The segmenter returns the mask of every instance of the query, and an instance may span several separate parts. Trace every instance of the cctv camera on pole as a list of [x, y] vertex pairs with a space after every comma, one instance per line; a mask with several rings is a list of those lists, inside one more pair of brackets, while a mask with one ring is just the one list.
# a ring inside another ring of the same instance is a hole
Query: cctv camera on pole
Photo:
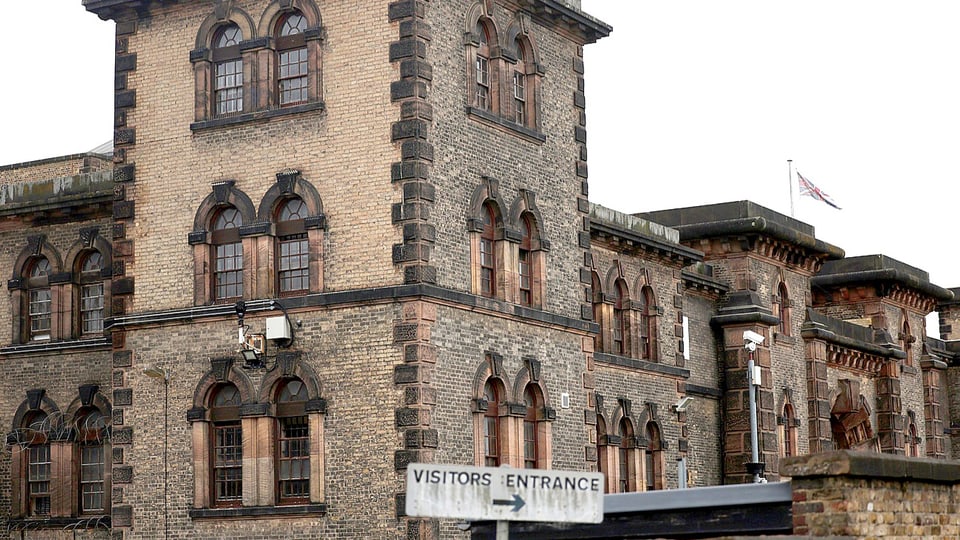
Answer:
[[756, 393], [756, 386], [761, 385], [760, 368], [755, 366], [754, 355], [758, 345], [762, 344], [764, 340], [763, 336], [755, 332], [748, 330], [743, 332], [744, 347], [748, 352], [747, 376], [750, 418], [751, 446], [751, 462], [746, 464], [748, 473], [753, 474], [753, 483], [764, 483], [763, 473], [765, 464], [759, 461], [757, 418]]

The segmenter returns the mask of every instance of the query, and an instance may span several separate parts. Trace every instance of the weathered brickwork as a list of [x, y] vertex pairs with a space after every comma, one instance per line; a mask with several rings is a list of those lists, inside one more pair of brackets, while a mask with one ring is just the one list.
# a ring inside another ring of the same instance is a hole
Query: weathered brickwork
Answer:
[[[0, 359], [6, 361], [0, 412], [8, 442], [0, 468], [0, 514], [14, 537], [70, 538], [464, 538], [455, 521], [405, 516], [405, 470], [413, 462], [484, 465], [486, 414], [494, 409], [503, 427], [495, 462], [607, 474], [609, 492], [663, 488], [692, 487], [751, 481], [748, 359], [760, 366], [757, 399], [760, 459], [771, 482], [793, 475], [798, 534], [955, 535], [943, 480], [875, 478], [801, 470], [792, 456], [843, 448], [942, 458], [960, 455], [960, 351], [950, 342], [958, 313], [952, 292], [929, 283], [926, 273], [883, 256], [846, 258], [842, 250], [815, 239], [813, 227], [746, 201], [629, 216], [588, 202], [584, 47], [611, 29], [579, 12], [579, 3], [397, 0], [356, 5], [305, 0], [186, 2], [87, 0], [86, 8], [117, 23], [113, 155], [85, 154], [1, 167], [0, 272], [7, 272], [9, 294], [0, 296]], [[52, 510], [31, 506], [21, 437], [32, 414], [75, 419], [94, 407], [110, 430], [41, 429], [41, 436], [55, 439]], [[279, 105], [275, 25], [292, 8], [305, 15], [305, 99]], [[215, 114], [213, 36], [228, 21], [239, 26], [244, 99], [236, 115]], [[79, 526], [75, 448], [94, 433], [104, 438], [104, 495], [111, 504]], [[237, 208], [242, 290], [216, 290], [217, 246], [227, 234], [212, 224], [227, 206]], [[95, 277], [104, 283], [104, 332], [79, 332], [82, 280]], [[303, 438], [309, 480], [298, 485], [281, 476], [280, 438]], [[281, 238], [303, 240], [304, 288], [282, 290]], [[33, 327], [29, 291], [48, 284], [52, 291], [50, 336]], [[478, 94], [478, 23], [485, 29], [490, 102]], [[897, 487], [924, 493], [906, 522], [892, 502]], [[304, 200], [296, 232], [278, 218], [279, 202]], [[938, 307], [944, 341], [924, 339], [924, 315]], [[82, 255], [96, 248], [105, 258], [100, 274], [80, 276]], [[23, 271], [43, 254], [53, 270], [33, 281]], [[290, 325], [291, 338], [266, 339], [268, 321]], [[539, 436], [536, 456], [524, 455], [526, 421]], [[746, 329], [765, 337], [754, 353], [743, 348]], [[214, 459], [214, 446], [239, 450], [235, 463]], [[486, 382], [498, 383], [499, 402], [487, 401]], [[620, 478], [620, 459], [631, 459], [627, 478]], [[493, 209], [492, 228], [484, 227], [485, 209]], [[617, 307], [618, 282], [626, 293]]]

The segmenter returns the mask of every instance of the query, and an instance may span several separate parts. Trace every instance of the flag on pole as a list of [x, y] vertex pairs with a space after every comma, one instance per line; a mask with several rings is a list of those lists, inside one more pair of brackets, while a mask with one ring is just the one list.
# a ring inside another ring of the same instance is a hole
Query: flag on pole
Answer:
[[798, 179], [800, 196], [808, 196], [821, 201], [836, 209], [840, 210], [841, 208], [831, 199], [829, 195], [817, 187], [811, 182], [804, 177], [797, 170], [797, 175]]

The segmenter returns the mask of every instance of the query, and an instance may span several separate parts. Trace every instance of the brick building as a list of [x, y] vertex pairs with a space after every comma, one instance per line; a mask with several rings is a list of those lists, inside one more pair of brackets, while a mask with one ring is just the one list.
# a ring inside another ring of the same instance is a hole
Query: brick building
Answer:
[[816, 239], [813, 227], [746, 201], [630, 215], [589, 203], [582, 48], [610, 33], [610, 26], [580, 11], [578, 0], [411, 0], [353, 3], [300, 0], [83, 0], [86, 9], [116, 24], [114, 145], [86, 154], [0, 167], [1, 268], [8, 273], [8, 293], [0, 302], [0, 357], [5, 363], [0, 420], [6, 428], [8, 456], [0, 462], [0, 509], [10, 532], [23, 538], [88, 537], [139, 538], [422, 538], [463, 536], [453, 523], [404, 516], [404, 473], [408, 462], [427, 462], [603, 471], [609, 493], [677, 488], [681, 473], [689, 486], [747, 482], [750, 451], [744, 330], [765, 336], [755, 358], [763, 373], [758, 397], [761, 454], [768, 480], [780, 479], [779, 458], [840, 448], [943, 458], [960, 454], [949, 426], [960, 420], [960, 404], [947, 402], [943, 389], [956, 383], [952, 342], [924, 339], [924, 316], [940, 306], [946, 339], [957, 316], [953, 292], [931, 284], [925, 272], [882, 256], [845, 258], [841, 249]]

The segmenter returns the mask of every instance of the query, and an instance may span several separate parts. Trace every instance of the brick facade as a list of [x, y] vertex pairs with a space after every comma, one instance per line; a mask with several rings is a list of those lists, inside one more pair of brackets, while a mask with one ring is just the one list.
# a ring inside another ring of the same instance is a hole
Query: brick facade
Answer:
[[[748, 202], [630, 216], [588, 202], [583, 47], [609, 33], [610, 27], [581, 13], [577, 1], [383, 1], [364, 6], [296, 0], [242, 0], [210, 3], [92, 0], [85, 7], [117, 24], [113, 159], [94, 154], [0, 167], [0, 183], [12, 193], [0, 205], [0, 268], [7, 272], [10, 295], [0, 298], [0, 357], [8, 361], [0, 417], [7, 427], [9, 456], [0, 468], [0, 516], [23, 538], [42, 538], [71, 526], [92, 537], [133, 538], [427, 538], [464, 536], [452, 521], [405, 516], [405, 470], [412, 461], [481, 465], [493, 456], [504, 464], [605, 472], [609, 492], [679, 487], [715, 485], [748, 481], [750, 448], [744, 330], [766, 336], [757, 351], [760, 454], [769, 481], [783, 478], [784, 436], [796, 437], [791, 453], [817, 453], [845, 446], [944, 458], [956, 455], [956, 371], [950, 343], [923, 341], [923, 316], [939, 304], [950, 327], [952, 293], [929, 283], [925, 273], [889, 259], [844, 259], [843, 250], [815, 239], [814, 228]], [[72, 472], [89, 430], [69, 423], [94, 409], [106, 415], [105, 508], [80, 512], [76, 493], [102, 486]], [[303, 102], [280, 104], [278, 23], [292, 13], [303, 18]], [[227, 25], [237, 25], [243, 96], [236, 114], [218, 115], [216, 35]], [[95, 251], [103, 255], [105, 330], [94, 336], [77, 331], [84, 310], [82, 256]], [[23, 486], [38, 481], [21, 449], [55, 437], [52, 509], [34, 507]], [[47, 336], [34, 331], [38, 303], [30, 291], [50, 285], [53, 327]], [[481, 41], [486, 42], [489, 102], [476, 101]], [[303, 273], [299, 287], [284, 290], [285, 264]], [[28, 269], [43, 256], [54, 271], [33, 281]], [[280, 218], [288, 201], [303, 202], [295, 218]], [[35, 428], [28, 420], [46, 413], [55, 420]], [[275, 325], [290, 329], [288, 339], [267, 335]], [[487, 422], [495, 418], [500, 442], [492, 443]], [[487, 400], [488, 382], [500, 393], [496, 404]], [[232, 270], [232, 289], [217, 281]], [[219, 224], [228, 210], [233, 228]]]

